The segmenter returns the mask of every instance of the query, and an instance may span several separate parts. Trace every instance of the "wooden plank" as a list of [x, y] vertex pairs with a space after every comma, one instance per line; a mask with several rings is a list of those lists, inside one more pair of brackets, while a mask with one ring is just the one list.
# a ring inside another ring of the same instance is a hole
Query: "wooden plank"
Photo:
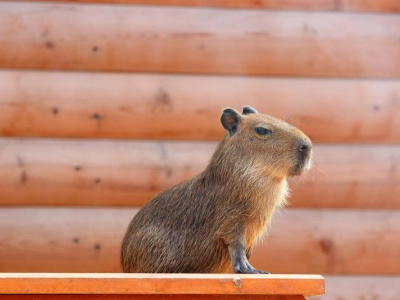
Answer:
[[[395, 300], [400, 293], [400, 287], [398, 284], [400, 277], [396, 276], [326, 276], [326, 295], [315, 296], [311, 299], [318, 300], [330, 300], [353, 299], [368, 299], [373, 298], [383, 300]], [[94, 295], [87, 295], [83, 296], [77, 295], [64, 295], [58, 299], [79, 299], [79, 297], [83, 297], [85, 299], [98, 299], [98, 296]], [[111, 299], [132, 299], [132, 295], [115, 295], [108, 298]], [[44, 295], [31, 295], [22, 299], [42, 299], [43, 299]], [[0, 299], [21, 299], [19, 296], [9, 297], [11, 296], [0, 295]], [[174, 295], [174, 299], [183, 300], [184, 295]], [[252, 295], [252, 299], [266, 299], [262, 296]], [[202, 299], [209, 299], [210, 295], [205, 295], [206, 298], [203, 296], [198, 296], [197, 298]], [[214, 294], [213, 299], [226, 299], [226, 295], [220, 298], [216, 298]], [[105, 295], [102, 295], [102, 298], [107, 299]], [[143, 295], [138, 298], [144, 299]], [[240, 295], [237, 299], [242, 299]]]
[[221, 111], [226, 105], [239, 109], [244, 105], [253, 105], [261, 112], [268, 113], [287, 120], [307, 133], [314, 142], [400, 143], [400, 82], [396, 80], [347, 80], [293, 79], [216, 76], [191, 76], [124, 74], [108, 74], [67, 72], [0, 71], [0, 134], [6, 136], [113, 138], [196, 140], [218, 140], [224, 132], [219, 121]]
[[[317, 300], [332, 300], [355, 299], [369, 299], [392, 300], [396, 300], [400, 292], [400, 287], [398, 284], [400, 277], [398, 276], [325, 276], [326, 284], [326, 294], [322, 296], [315, 296], [310, 299]], [[87, 300], [98, 299], [99, 295], [59, 295], [49, 299], [61, 299], [65, 300], [76, 299], [83, 299]], [[44, 295], [33, 295], [25, 296], [17, 295], [11, 296], [0, 295], [0, 299], [36, 299], [43, 299]], [[110, 296], [102, 295], [102, 299], [110, 299], [117, 300], [121, 299], [125, 300], [132, 299], [133, 295], [114, 295]], [[173, 299], [182, 300], [186, 300], [184, 295], [175, 295]], [[252, 299], [259, 300], [266, 299], [262, 296], [252, 295]], [[210, 299], [209, 295], [199, 296], [195, 299]], [[226, 295], [219, 298], [214, 295], [213, 298], [220, 300], [227, 300]], [[143, 296], [138, 295], [136, 299], [144, 300]], [[243, 296], [239, 296], [234, 299], [243, 299]], [[279, 300], [284, 300], [280, 296]], [[165, 300], [169, 300], [171, 298], [165, 298]], [[194, 299], [192, 295], [190, 299]]]
[[[399, 282], [400, 278], [399, 276], [325, 276], [326, 284], [326, 294], [324, 295], [311, 297], [314, 300], [331, 300], [354, 299], [365, 299], [396, 300], [400, 292], [400, 287], [397, 283]], [[47, 299], [61, 299], [65, 300], [76, 299], [85, 299], [87, 300], [98, 299], [98, 295], [59, 295]], [[31, 295], [27, 296], [15, 295], [14, 296], [8, 295], [0, 295], [0, 299], [36, 299], [43, 299], [44, 295]], [[106, 295], [102, 295], [102, 299], [110, 299], [116, 300], [121, 299], [125, 300], [132, 299], [133, 295], [110, 295], [106, 298]], [[195, 299], [210, 299], [210, 295], [198, 295]], [[252, 299], [259, 300], [265, 299], [265, 296], [251, 295]], [[174, 295], [174, 299], [181, 300], [186, 300], [184, 295]], [[228, 299], [226, 295], [221, 297], [214, 295], [213, 298], [217, 300], [224, 300]], [[145, 300], [143, 296], [137, 295], [135, 299]], [[243, 299], [243, 296], [238, 296], [233, 299]], [[278, 300], [284, 300], [280, 296]], [[194, 299], [193, 294], [190, 299]], [[169, 300], [171, 298], [165, 298], [165, 300]]]
[[[199, 173], [204, 170], [216, 147], [216, 143], [200, 142], [148, 142], [64, 140], [36, 140], [0, 139], [0, 205], [97, 205], [120, 206], [142, 206], [158, 192]], [[315, 145], [314, 150], [314, 168], [308, 173], [290, 180], [291, 192], [290, 201], [293, 207], [344, 208], [369, 208], [400, 209], [399, 199], [400, 195], [400, 146], [371, 146]]]
[[[251, 260], [254, 266], [277, 274], [286, 273], [400, 275], [400, 258], [398, 254], [400, 249], [400, 213], [396, 211], [346, 211], [324, 210], [293, 210], [276, 215], [265, 243], [256, 248]], [[102, 208], [91, 209], [87, 208], [32, 208], [1, 208], [0, 213], [0, 272], [120, 272], [119, 255], [121, 241], [129, 222], [136, 210], [132, 209]]]
[[[329, 11], [347, 11], [370, 12], [400, 12], [400, 3], [396, 0], [380, 0], [378, 1], [364, 0], [304, 0], [300, 1], [296, 0], [287, 0], [283, 1], [277, 0], [264, 0], [260, 1], [244, 0], [47, 0], [47, 2], [70, 2], [93, 3], [117, 3], [134, 4], [157, 5], [187, 6], [206, 7], [242, 8], [292, 10]], [[15, 0], [19, 2], [24, 0]], [[31, 0], [34, 1], [42, 1], [40, 0]]]
[[279, 295], [253, 295], [249, 296], [243, 295], [140, 295], [106, 294], [96, 295], [78, 294], [76, 295], [60, 294], [55, 295], [51, 294], [46, 295], [28, 294], [22, 295], [0, 295], [0, 300], [15, 300], [19, 299], [26, 300], [39, 300], [43, 299], [50, 300], [61, 300], [80, 299], [91, 300], [100, 298], [106, 300], [169, 300], [172, 298], [178, 300], [205, 300], [209, 299], [220, 300], [243, 300], [247, 299], [262, 300], [305, 300], [306, 298], [301, 295], [287, 295], [283, 296]]
[[302, 295], [307, 296], [323, 294], [325, 289], [324, 278], [319, 275], [260, 275], [207, 274], [101, 274], [47, 273], [43, 274], [31, 273], [1, 273], [0, 278], [0, 294], [96, 294], [163, 295], [277, 295]]
[[200, 9], [113, 5], [84, 5], [41, 3], [21, 3], [1, 2], [0, 7], [0, 68], [24, 68], [156, 72], [298, 76], [354, 77], [361, 78], [371, 77], [390, 78], [400, 76], [400, 44], [398, 40], [398, 29], [400, 25], [400, 16], [388, 15], [276, 12], [258, 10]]
[[326, 295], [313, 297], [312, 300], [331, 300], [354, 299], [368, 299], [391, 300], [397, 299], [400, 294], [400, 286], [398, 283], [400, 280], [400, 276], [328, 276], [326, 279]]

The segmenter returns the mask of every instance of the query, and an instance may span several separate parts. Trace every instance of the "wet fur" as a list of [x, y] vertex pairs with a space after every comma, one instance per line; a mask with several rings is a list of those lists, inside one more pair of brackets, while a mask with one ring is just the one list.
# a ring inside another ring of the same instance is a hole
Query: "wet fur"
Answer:
[[[242, 258], [244, 251], [248, 258], [254, 246], [264, 233], [275, 211], [285, 204], [288, 193], [287, 176], [295, 175], [305, 167], [306, 159], [299, 159], [297, 148], [299, 141], [311, 143], [307, 137], [298, 129], [282, 121], [269, 116], [252, 112], [250, 108], [235, 121], [235, 116], [222, 120], [224, 127], [232, 125], [232, 131], [229, 130], [218, 146], [205, 171], [195, 177], [180, 183], [160, 193], [138, 212], [130, 224], [122, 243], [121, 260], [124, 272], [152, 273], [222, 273], [231, 270], [233, 265], [235, 272], [248, 272], [241, 269], [247, 258]], [[261, 137], [254, 132], [254, 128], [261, 124], [273, 130], [273, 136]]]

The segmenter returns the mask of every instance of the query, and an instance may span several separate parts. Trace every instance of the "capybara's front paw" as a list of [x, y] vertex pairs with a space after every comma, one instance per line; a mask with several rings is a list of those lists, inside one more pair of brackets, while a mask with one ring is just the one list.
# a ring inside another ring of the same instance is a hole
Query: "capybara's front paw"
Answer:
[[261, 270], [256, 269], [253, 267], [248, 263], [246, 263], [242, 262], [235, 264], [233, 268], [234, 269], [234, 273], [247, 274], [270, 274], [269, 272]]

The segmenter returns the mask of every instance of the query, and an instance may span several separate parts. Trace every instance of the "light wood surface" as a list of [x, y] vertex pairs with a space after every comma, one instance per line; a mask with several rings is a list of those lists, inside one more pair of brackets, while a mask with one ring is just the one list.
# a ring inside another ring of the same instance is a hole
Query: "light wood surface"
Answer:
[[166, 7], [115, 5], [84, 5], [41, 3], [24, 3], [0, 2], [0, 68], [24, 68], [113, 71], [131, 71], [215, 74], [228, 74], [370, 78], [398, 78], [400, 74], [400, 44], [398, 40], [399, 16], [390, 14], [347, 14], [288, 12], [258, 10], [201, 9]]
[[[204, 170], [216, 147], [216, 143], [202, 142], [150, 142], [106, 141], [14, 139], [0, 139], [0, 204], [9, 206], [24, 205], [82, 206], [88, 205], [123, 206], [142, 206], [158, 192], [199, 173]], [[291, 195], [289, 199], [292, 207], [399, 209], [400, 185], [400, 146], [326, 145], [314, 145], [314, 166], [311, 171], [301, 176], [290, 179]]]
[[[296, 273], [356, 275], [360, 274], [391, 275], [400, 275], [400, 258], [398, 254], [400, 250], [400, 213], [396, 211], [362, 211], [310, 210], [292, 209], [278, 214], [273, 221], [269, 234], [263, 243], [256, 248], [251, 258], [253, 266], [276, 274], [284, 273], [291, 274]], [[136, 209], [96, 208], [32, 208], [1, 208], [0, 213], [0, 272], [120, 272], [120, 244], [129, 222], [135, 213]]]
[[391, 300], [396, 300], [400, 294], [400, 286], [398, 283], [400, 280], [400, 276], [369, 276], [366, 275], [362, 276], [326, 276], [326, 294], [310, 298], [313, 300], [332, 300], [355, 299], [368, 299]]
[[[133, 4], [160, 5], [185, 6], [210, 7], [242, 8], [265, 9], [294, 10], [327, 11], [346, 11], [369, 12], [400, 12], [400, 3], [396, 0], [380, 0], [378, 1], [370, 0], [304, 0], [300, 1], [296, 0], [263, 0], [259, 1], [249, 0], [47, 0], [47, 2], [61, 2], [104, 3], [114, 4], [118, 3]], [[43, 1], [41, 0], [30, 0], [33, 1]], [[24, 1], [22, 0], [13, 0], [16, 1]]]
[[223, 132], [219, 119], [223, 108], [231, 106], [239, 110], [245, 105], [252, 105], [262, 113], [270, 114], [288, 121], [303, 130], [315, 142], [370, 143], [400, 143], [400, 82], [396, 80], [345, 80], [297, 79], [214, 76], [184, 76], [107, 73], [11, 71], [2, 70], [0, 76], [0, 135], [12, 136], [108, 138], [195, 140], [219, 140]]

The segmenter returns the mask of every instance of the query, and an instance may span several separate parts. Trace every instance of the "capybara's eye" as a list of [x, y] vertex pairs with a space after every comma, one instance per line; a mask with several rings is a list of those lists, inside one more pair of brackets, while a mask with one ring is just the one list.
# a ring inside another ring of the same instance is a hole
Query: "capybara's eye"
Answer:
[[272, 133], [272, 130], [264, 128], [265, 127], [257, 127], [256, 126], [255, 131], [258, 135], [267, 135]]

